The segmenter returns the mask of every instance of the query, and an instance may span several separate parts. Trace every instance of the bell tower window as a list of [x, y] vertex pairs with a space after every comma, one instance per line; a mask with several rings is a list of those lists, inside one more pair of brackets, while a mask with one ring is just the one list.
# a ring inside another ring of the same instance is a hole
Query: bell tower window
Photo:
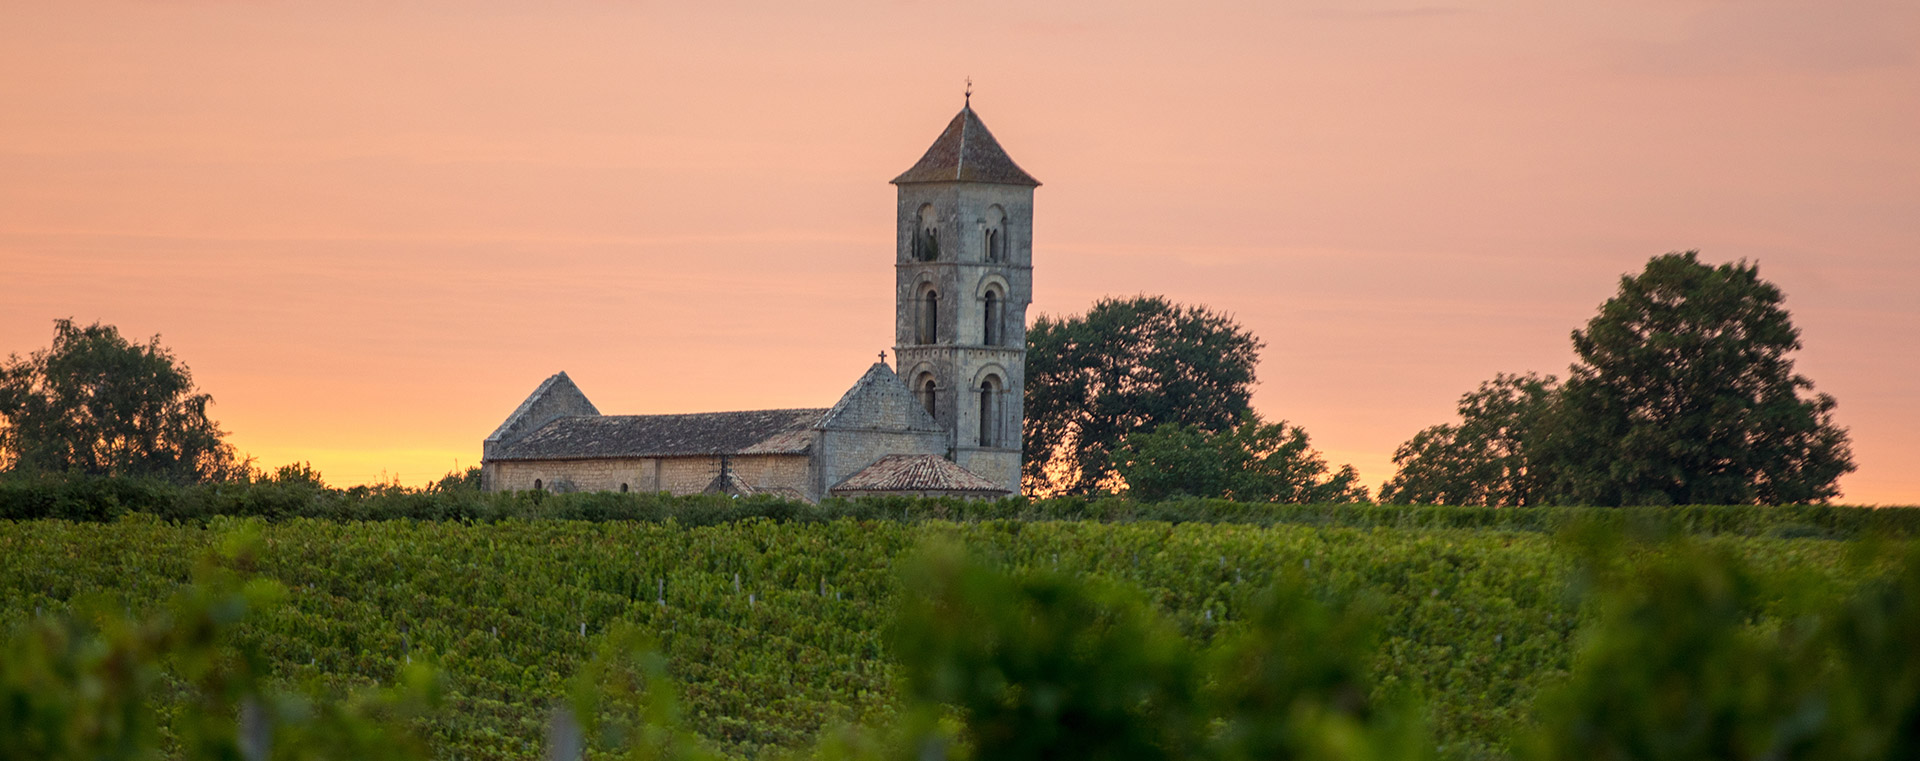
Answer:
[[984, 224], [983, 235], [983, 260], [990, 263], [998, 263], [1006, 261], [1006, 213], [997, 205], [989, 208]]
[[982, 328], [983, 344], [990, 346], [998, 346], [1001, 342], [1000, 330], [1001, 314], [1001, 302], [996, 292], [988, 291], [983, 298], [983, 324]]
[[996, 445], [998, 437], [998, 421], [1000, 405], [1000, 396], [995, 377], [990, 376], [980, 385], [979, 446], [984, 447], [991, 447]]
[[923, 405], [930, 416], [936, 416], [936, 382], [930, 374], [923, 374], [921, 383], [919, 387], [918, 394]]
[[917, 343], [924, 344], [931, 344], [936, 342], [938, 338], [938, 323], [939, 299], [937, 291], [928, 288], [922, 295], [917, 324]]
[[940, 258], [939, 233], [934, 208], [930, 203], [919, 208], [912, 240], [913, 258], [917, 261], [936, 261]]

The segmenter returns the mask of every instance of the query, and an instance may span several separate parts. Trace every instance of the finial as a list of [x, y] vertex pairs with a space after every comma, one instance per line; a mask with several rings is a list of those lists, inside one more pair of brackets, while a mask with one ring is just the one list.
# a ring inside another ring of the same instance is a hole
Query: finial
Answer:
[[879, 353], [879, 362], [884, 365], [886, 361], [886, 353], [883, 349]]
[[964, 96], [965, 94], [966, 105], [970, 108], [971, 82], [970, 75], [966, 80], [966, 86]]

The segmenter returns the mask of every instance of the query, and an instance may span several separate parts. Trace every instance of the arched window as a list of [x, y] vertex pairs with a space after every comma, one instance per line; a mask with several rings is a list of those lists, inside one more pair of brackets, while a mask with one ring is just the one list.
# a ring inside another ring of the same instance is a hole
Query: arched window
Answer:
[[919, 390], [919, 394], [922, 403], [929, 415], [937, 416], [936, 407], [936, 383], [931, 374], [923, 374]]
[[931, 204], [920, 206], [912, 239], [912, 254], [916, 261], [937, 261], [940, 255], [938, 229], [934, 208]]
[[627, 493], [629, 490], [629, 485], [626, 483], [622, 483], [619, 488], [620, 493]]
[[535, 478], [533, 485], [533, 490], [539, 491], [543, 489], [543, 484], [541, 479]]
[[990, 290], [983, 296], [983, 344], [990, 346], [998, 346], [1001, 342], [1001, 329], [1002, 315], [1001, 302], [996, 292]]
[[992, 263], [1004, 262], [1007, 258], [1007, 245], [1005, 229], [1006, 216], [1004, 210], [997, 206], [993, 206], [988, 209], [983, 232], [983, 260]]
[[980, 389], [979, 444], [982, 448], [996, 446], [998, 440], [1000, 396], [995, 377], [990, 376], [982, 382]]
[[939, 301], [938, 292], [930, 288], [923, 292], [921, 299], [919, 319], [917, 328], [917, 343], [924, 344], [932, 344], [938, 340], [938, 321]]

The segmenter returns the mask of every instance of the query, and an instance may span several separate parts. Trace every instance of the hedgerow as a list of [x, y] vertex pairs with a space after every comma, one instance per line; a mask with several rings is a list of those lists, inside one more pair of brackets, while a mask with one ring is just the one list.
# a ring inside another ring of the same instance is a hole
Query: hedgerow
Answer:
[[1145, 502], [1116, 497], [1011, 498], [992, 501], [899, 497], [826, 500], [819, 505], [767, 496], [738, 499], [720, 495], [671, 496], [664, 493], [614, 493], [482, 492], [464, 489], [410, 489], [393, 486], [334, 489], [307, 482], [236, 482], [181, 486], [163, 482], [77, 476], [0, 479], [0, 520], [112, 521], [129, 514], [148, 515], [175, 522], [205, 522], [218, 517], [255, 517], [272, 521], [307, 518], [341, 521], [466, 521], [541, 520], [672, 522], [685, 526], [707, 526], [757, 518], [783, 522], [827, 522], [843, 519], [902, 522], [1062, 521], [1112, 523], [1143, 522], [1490, 530], [1552, 533], [1595, 521], [1622, 526], [1651, 526], [1686, 534], [1841, 539], [1865, 536], [1912, 536], [1920, 532], [1920, 509], [1803, 505], [1705, 505], [1611, 508], [1575, 507], [1489, 507], [1363, 504], [1272, 504], [1193, 499]]

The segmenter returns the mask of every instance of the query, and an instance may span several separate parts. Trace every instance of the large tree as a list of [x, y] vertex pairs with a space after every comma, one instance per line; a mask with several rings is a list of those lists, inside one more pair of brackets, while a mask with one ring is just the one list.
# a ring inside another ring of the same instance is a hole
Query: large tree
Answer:
[[1795, 372], [1788, 354], [1802, 346], [1777, 287], [1760, 278], [1755, 264], [1706, 265], [1691, 251], [1654, 257], [1641, 274], [1622, 278], [1619, 291], [1584, 328], [1572, 333], [1577, 360], [1562, 391], [1539, 455], [1556, 463], [1555, 493], [1562, 499], [1582, 504], [1774, 504], [1824, 501], [1838, 494], [1837, 478], [1853, 469], [1847, 433], [1832, 421], [1833, 399], [1826, 394], [1803, 395], [1813, 384]]
[[212, 397], [195, 389], [189, 370], [153, 337], [145, 345], [130, 343], [113, 326], [97, 324], [81, 327], [66, 319], [58, 320], [52, 346], [23, 358], [13, 353], [0, 368], [0, 470], [22, 474], [79, 472], [84, 474], [160, 478], [183, 483], [226, 479], [243, 470], [216, 424], [206, 413]]
[[1319, 503], [1366, 501], [1368, 494], [1353, 466], [1345, 465], [1331, 475], [1326, 460], [1311, 447], [1305, 429], [1285, 422], [1265, 423], [1249, 412], [1235, 427], [1215, 432], [1176, 423], [1126, 436], [1114, 462], [1134, 498], [1156, 500], [1182, 496], [1230, 499], [1243, 502]]
[[1552, 405], [1557, 379], [1528, 373], [1524, 375], [1501, 374], [1461, 397], [1458, 407], [1461, 423], [1437, 425], [1422, 430], [1396, 450], [1393, 460], [1398, 469], [1396, 475], [1379, 489], [1381, 502], [1499, 506], [1538, 505], [1551, 483], [1551, 465], [1539, 460], [1533, 449]]
[[1111, 455], [1125, 436], [1175, 422], [1209, 432], [1232, 428], [1249, 410], [1254, 371], [1263, 343], [1229, 317], [1200, 307], [1175, 304], [1161, 297], [1141, 296], [1098, 301], [1084, 316], [1058, 319], [1041, 316], [1029, 330], [1025, 390], [1024, 480], [1029, 493], [1085, 493], [1119, 486]]

